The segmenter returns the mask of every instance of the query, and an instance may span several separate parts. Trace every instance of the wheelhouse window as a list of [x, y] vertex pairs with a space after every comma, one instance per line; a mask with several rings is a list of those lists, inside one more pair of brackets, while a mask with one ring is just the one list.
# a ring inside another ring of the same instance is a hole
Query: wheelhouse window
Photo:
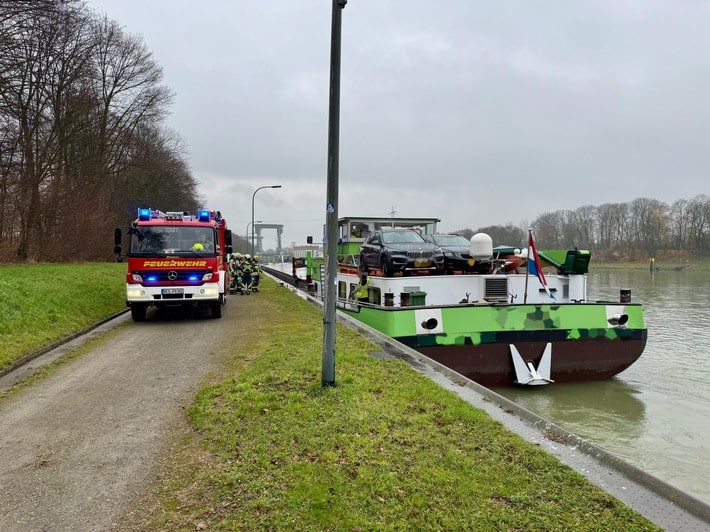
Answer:
[[339, 281], [338, 284], [338, 298], [341, 299], [345, 299], [348, 297], [347, 290], [347, 283], [344, 281]]
[[376, 305], [382, 305], [381, 294], [381, 289], [378, 287], [374, 287], [370, 286], [368, 292], [369, 302]]

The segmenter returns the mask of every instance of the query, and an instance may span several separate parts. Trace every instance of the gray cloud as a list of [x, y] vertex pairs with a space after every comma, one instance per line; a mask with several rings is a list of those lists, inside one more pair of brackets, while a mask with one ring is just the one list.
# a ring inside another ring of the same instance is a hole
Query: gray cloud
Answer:
[[[710, 119], [706, 96], [710, 91], [710, 9], [707, 2], [686, 0], [672, 1], [486, 2], [470, 0], [350, 0], [343, 12], [341, 105], [340, 216], [364, 215], [437, 216], [444, 230], [528, 221], [545, 212], [649, 197], [667, 202], [709, 192], [705, 172], [710, 166], [710, 150], [704, 149]], [[88, 6], [123, 24], [129, 32], [140, 33], [164, 69], [167, 83], [177, 94], [168, 125], [183, 136], [190, 151], [190, 164], [211, 207], [221, 209], [240, 234], [250, 219], [252, 192], [261, 185], [282, 184], [282, 189], [260, 191], [256, 197], [256, 218], [285, 225], [284, 241], [302, 243], [307, 235], [321, 236], [325, 214], [331, 2], [308, 0], [277, 4], [259, 1], [188, 1], [91, 0]]]

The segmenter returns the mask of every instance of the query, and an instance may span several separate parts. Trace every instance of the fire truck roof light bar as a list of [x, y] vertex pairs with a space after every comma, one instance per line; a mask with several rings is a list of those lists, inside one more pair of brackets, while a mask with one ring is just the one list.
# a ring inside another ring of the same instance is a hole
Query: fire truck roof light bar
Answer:
[[215, 212], [208, 209], [199, 209], [196, 217], [186, 212], [180, 212], [176, 211], [164, 212], [147, 208], [138, 208], [138, 219], [141, 221], [147, 221], [153, 219], [178, 220], [185, 221], [191, 221], [208, 222], [213, 219], [219, 223], [222, 221], [220, 211]]

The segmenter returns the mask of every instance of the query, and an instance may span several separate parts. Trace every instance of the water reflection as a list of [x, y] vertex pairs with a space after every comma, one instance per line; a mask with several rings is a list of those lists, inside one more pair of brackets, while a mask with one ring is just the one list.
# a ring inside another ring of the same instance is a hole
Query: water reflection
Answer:
[[[618, 446], [638, 438], [643, 431], [645, 405], [637, 396], [640, 392], [635, 388], [617, 377], [606, 381], [595, 383], [577, 383], [547, 387], [542, 394], [539, 389], [524, 387], [494, 388], [496, 392], [536, 413], [546, 419], [552, 420], [563, 428], [591, 442], [608, 444], [611, 440]], [[605, 436], [598, 440], [599, 433]]]
[[620, 289], [631, 289], [633, 302], [642, 302], [649, 335], [646, 349], [637, 362], [612, 380], [602, 382], [538, 387], [531, 389], [505, 388], [496, 391], [535, 413], [592, 442], [703, 501], [710, 503], [710, 426], [707, 420], [710, 415], [710, 273], [702, 272], [674, 271], [670, 268], [652, 273], [642, 270], [621, 271], [611, 270], [592, 271], [588, 279], [589, 292], [595, 300], [618, 300]]

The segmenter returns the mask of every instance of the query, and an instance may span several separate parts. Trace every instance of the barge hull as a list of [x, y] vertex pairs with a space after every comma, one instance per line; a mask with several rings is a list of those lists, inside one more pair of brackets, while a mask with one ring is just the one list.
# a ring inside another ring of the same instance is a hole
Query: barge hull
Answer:
[[[606, 380], [625, 370], [639, 358], [645, 348], [646, 337], [631, 339], [602, 340], [593, 338], [552, 342], [551, 373], [550, 377], [556, 383], [568, 383]], [[401, 338], [397, 340], [408, 345], [428, 357], [484, 386], [510, 386], [516, 384], [517, 379], [509, 344], [453, 345], [433, 345], [429, 346], [411, 345], [411, 339]], [[513, 344], [525, 361], [538, 367], [547, 342], [520, 342]]]

